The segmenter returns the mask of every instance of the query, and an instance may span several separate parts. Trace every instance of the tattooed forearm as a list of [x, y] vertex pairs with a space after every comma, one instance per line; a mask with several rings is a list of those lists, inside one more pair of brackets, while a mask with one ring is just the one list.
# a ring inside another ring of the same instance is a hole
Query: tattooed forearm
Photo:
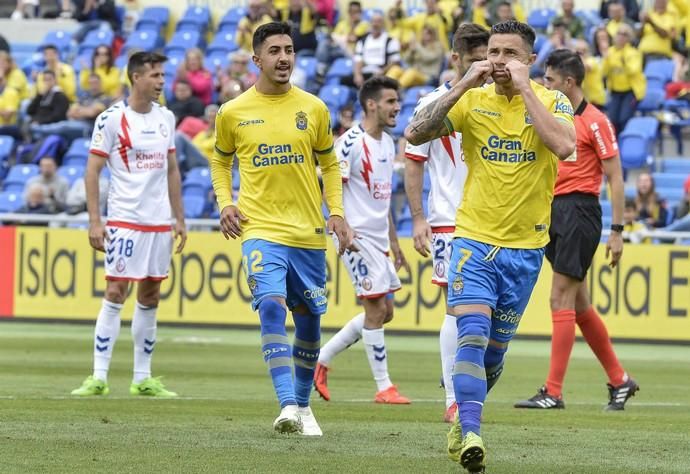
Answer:
[[417, 112], [408, 126], [405, 131], [405, 137], [412, 145], [419, 145], [430, 141], [441, 136], [447, 135], [450, 133], [444, 121], [449, 111], [459, 99], [458, 94], [452, 89], [451, 91]]

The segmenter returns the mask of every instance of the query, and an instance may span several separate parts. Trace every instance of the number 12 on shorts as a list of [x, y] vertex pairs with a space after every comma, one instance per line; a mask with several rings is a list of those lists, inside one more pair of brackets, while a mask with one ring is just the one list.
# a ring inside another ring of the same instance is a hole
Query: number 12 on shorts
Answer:
[[460, 252], [462, 255], [459, 259], [457, 264], [456, 267], [456, 273], [461, 273], [463, 267], [466, 262], [468, 261], [472, 254], [472, 251], [468, 249], [463, 248], [459, 248]]
[[[261, 264], [263, 257], [262, 252], [258, 250], [253, 250], [250, 254], [248, 259], [247, 255], [243, 256], [242, 262], [244, 270], [246, 275], [248, 275], [260, 272], [263, 270], [263, 266]], [[249, 271], [251, 264], [251, 274]]]

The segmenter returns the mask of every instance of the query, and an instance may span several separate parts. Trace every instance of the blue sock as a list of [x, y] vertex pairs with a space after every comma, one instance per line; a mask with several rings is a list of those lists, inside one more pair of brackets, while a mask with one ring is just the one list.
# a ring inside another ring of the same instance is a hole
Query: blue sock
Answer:
[[292, 363], [290, 347], [285, 327], [286, 315], [286, 310], [276, 299], [268, 298], [262, 301], [258, 308], [261, 325], [262, 347], [264, 359], [268, 365], [275, 391], [281, 407], [296, 404], [295, 393], [292, 375]]
[[456, 399], [458, 406], [460, 422], [463, 435], [467, 435], [470, 431], [480, 435], [480, 421], [483, 404], [486, 397], [487, 387], [484, 358], [489, 336], [491, 321], [486, 315], [479, 313], [472, 313], [457, 317], [458, 337], [458, 346], [453, 373], [453, 380]]
[[496, 384], [503, 370], [505, 354], [507, 350], [507, 344], [503, 347], [499, 348], [489, 344], [484, 357], [487, 385], [487, 393]]
[[293, 357], [295, 369], [295, 394], [298, 406], [305, 407], [309, 405], [309, 401], [313, 386], [314, 373], [320, 350], [320, 315], [302, 314], [293, 312], [293, 320], [295, 324], [295, 338], [293, 346]]

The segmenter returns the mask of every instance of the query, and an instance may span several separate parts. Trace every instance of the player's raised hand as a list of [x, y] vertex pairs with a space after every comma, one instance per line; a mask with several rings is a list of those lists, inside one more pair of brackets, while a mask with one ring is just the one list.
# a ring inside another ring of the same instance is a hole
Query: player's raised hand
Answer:
[[221, 211], [220, 220], [220, 225], [223, 236], [228, 240], [231, 236], [234, 240], [241, 235], [241, 222], [247, 221], [247, 219], [240, 211], [237, 206], [231, 205], [226, 207]]
[[622, 235], [617, 232], [611, 232], [608, 239], [606, 246], [606, 259], [611, 258], [609, 265], [612, 268], [616, 267], [620, 260], [622, 256], [623, 250], [623, 242]]
[[173, 234], [174, 240], [180, 239], [175, 251], [176, 255], [177, 254], [181, 253], [185, 246], [187, 239], [187, 231], [186, 226], [183, 220], [177, 220], [173, 228]]
[[99, 251], [104, 252], [105, 250], [104, 245], [108, 238], [106, 229], [102, 222], [98, 221], [99, 222], [93, 222], [89, 224], [89, 242], [92, 248]]
[[431, 227], [423, 215], [418, 215], [413, 218], [413, 239], [415, 250], [424, 257], [429, 257], [430, 253], [430, 245], [432, 238], [432, 231]]
[[493, 71], [493, 64], [487, 60], [479, 61], [473, 63], [463, 77], [458, 83], [461, 87], [468, 89], [483, 86], [490, 77]]
[[327, 222], [327, 229], [330, 234], [335, 234], [336, 240], [338, 247], [338, 254], [341, 255], [349, 248], [353, 245], [354, 233], [343, 217], [339, 216], [330, 216]]
[[517, 60], [513, 59], [506, 63], [505, 68], [508, 73], [511, 77], [514, 87], [520, 91], [526, 90], [531, 87], [530, 82], [530, 67], [527, 65]]

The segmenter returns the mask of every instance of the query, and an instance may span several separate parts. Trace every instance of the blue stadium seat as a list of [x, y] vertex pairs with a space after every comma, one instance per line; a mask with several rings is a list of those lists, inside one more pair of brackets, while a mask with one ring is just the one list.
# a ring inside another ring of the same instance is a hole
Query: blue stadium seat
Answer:
[[536, 8], [531, 11], [527, 19], [527, 23], [535, 29], [538, 30], [546, 30], [552, 18], [556, 15], [556, 11], [552, 9], [546, 8]]
[[166, 45], [165, 50], [166, 54], [169, 54], [174, 51], [180, 51], [184, 52], [189, 49], [193, 48], [197, 48], [201, 46], [202, 40], [200, 33], [197, 31], [177, 31]]
[[12, 136], [4, 135], [0, 135], [0, 160], [9, 156], [14, 148], [15, 140]]
[[650, 78], [655, 78], [661, 81], [664, 85], [667, 83], [672, 81], [675, 67], [673, 60], [669, 59], [655, 59], [647, 62], [644, 69], [644, 74], [647, 78], [649, 82]]
[[71, 33], [61, 30], [48, 31], [39, 45], [39, 49], [42, 49], [43, 46], [52, 44], [56, 46], [60, 52], [63, 57], [68, 54], [71, 47], [71, 39], [72, 41]]
[[348, 58], [337, 58], [328, 70], [325, 77], [326, 84], [339, 84], [342, 77], [351, 76], [353, 72], [353, 63], [352, 59]]
[[340, 85], [326, 84], [320, 90], [318, 95], [326, 104], [329, 108], [337, 112], [343, 107], [351, 101], [351, 92], [349, 87]]
[[642, 101], [637, 104], [637, 111], [644, 113], [653, 112], [659, 111], [662, 107], [666, 94], [664, 89], [654, 88], [648, 88], [646, 94]]
[[627, 132], [640, 134], [649, 138], [656, 138], [659, 126], [658, 118], [650, 117], [634, 117], [627, 123], [623, 133]]
[[85, 172], [85, 167], [77, 165], [63, 165], [57, 171], [58, 175], [62, 176], [68, 181], [70, 186], [72, 186], [76, 180], [83, 177]]
[[130, 34], [122, 49], [125, 52], [134, 49], [145, 51], [152, 51], [158, 46], [160, 35], [153, 31], [149, 30], [145, 30], [141, 31], [135, 31]]
[[202, 217], [204, 210], [206, 206], [206, 201], [205, 197], [197, 195], [191, 194], [184, 194], [183, 197], [184, 214], [186, 218], [198, 218]]
[[667, 173], [683, 173], [687, 176], [690, 175], [690, 158], [681, 157], [679, 158], [665, 158], [661, 163], [662, 172]]
[[[683, 187], [671, 187], [655, 186], [655, 190], [661, 198], [669, 203], [677, 203], [684, 197], [685, 193]], [[669, 209], [673, 208], [669, 204]]]
[[400, 137], [404, 134], [405, 129], [411, 120], [413, 115], [410, 111], [413, 109], [403, 109], [409, 111], [404, 114], [399, 114], [397, 118], [396, 125], [391, 131], [396, 139]]
[[545, 45], [548, 40], [547, 36], [543, 34], [537, 34], [535, 40], [534, 46], [533, 49], [534, 53], [538, 53], [543, 46]]
[[206, 49], [207, 55], [218, 52], [222, 52], [226, 54], [235, 51], [239, 48], [235, 41], [236, 37], [235, 32], [227, 31], [222, 31], [217, 33], [211, 42]]
[[90, 31], [85, 37], [83, 42], [79, 44], [79, 55], [85, 50], [94, 49], [102, 45], [106, 45], [111, 46], [114, 38], [114, 34], [111, 30], [103, 29], [99, 29]]
[[405, 94], [401, 106], [403, 108], [410, 106], [415, 107], [419, 99], [426, 95], [434, 90], [434, 87], [428, 86], [418, 86], [409, 88]]
[[317, 70], [318, 62], [316, 58], [311, 56], [302, 56], [297, 58], [296, 59], [296, 67], [298, 67], [304, 71], [307, 78], [312, 79], [316, 78], [317, 74]]
[[618, 139], [622, 165], [624, 169], [634, 169], [652, 165], [654, 157], [653, 148], [657, 135], [659, 124], [657, 119], [653, 117], [634, 117], [628, 123]]
[[203, 197], [204, 200], [206, 200], [209, 192], [211, 191], [212, 187], [211, 179], [209, 169], [204, 167], [200, 167], [198, 168], [192, 168], [186, 175], [183, 184], [183, 195], [194, 195]]
[[362, 15], [362, 19], [365, 21], [369, 22], [374, 14], [377, 14], [384, 15], [385, 18], [385, 14], [383, 10], [378, 8], [368, 8], [363, 10]]
[[9, 172], [3, 183], [3, 191], [12, 191], [22, 193], [27, 181], [31, 178], [39, 174], [39, 169], [38, 165], [30, 164], [18, 164], [11, 167]]
[[653, 173], [653, 177], [656, 188], [671, 188], [682, 189], [685, 182], [688, 178], [688, 173], [683, 173], [657, 172], [658, 173]]
[[149, 26], [152, 26], [157, 32], [168, 25], [170, 16], [170, 9], [166, 6], [155, 6], [143, 8], [136, 26], [136, 30], [145, 29]]
[[70, 166], [85, 166], [88, 156], [90, 140], [86, 138], [80, 138], [73, 140], [63, 158], [63, 166], [67, 165]]
[[213, 73], [218, 69], [216, 68], [225, 69], [230, 63], [229, 54], [222, 51], [214, 51], [213, 53], [207, 54], [204, 60], [204, 67]]
[[210, 11], [208, 7], [198, 6], [189, 6], [186, 10], [176, 26], [176, 31], [196, 31], [198, 32], [205, 31], [210, 27], [211, 19]]
[[229, 9], [226, 13], [221, 19], [218, 26], [218, 31], [231, 30], [236, 30], [238, 24], [243, 17], [247, 14], [247, 10], [243, 7], [235, 7]]
[[21, 208], [23, 204], [22, 194], [18, 192], [9, 192], [0, 192], [0, 213], [10, 213], [15, 212]]

